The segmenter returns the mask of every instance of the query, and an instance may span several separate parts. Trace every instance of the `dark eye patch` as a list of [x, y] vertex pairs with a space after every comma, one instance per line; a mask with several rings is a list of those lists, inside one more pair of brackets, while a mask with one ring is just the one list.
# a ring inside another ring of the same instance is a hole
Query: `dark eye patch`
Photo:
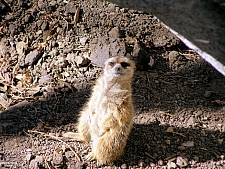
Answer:
[[115, 65], [115, 62], [109, 62], [108, 64], [112, 67], [116, 66]]
[[131, 65], [129, 63], [125, 62], [121, 62], [121, 66], [124, 68], [129, 67]]

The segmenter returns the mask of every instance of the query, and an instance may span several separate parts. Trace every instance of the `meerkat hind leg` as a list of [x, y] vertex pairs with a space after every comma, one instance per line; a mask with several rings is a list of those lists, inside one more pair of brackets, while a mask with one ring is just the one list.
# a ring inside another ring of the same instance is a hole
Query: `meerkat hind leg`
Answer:
[[81, 142], [85, 142], [89, 140], [85, 139], [81, 133], [69, 132], [66, 133], [62, 135], [64, 136], [62, 137], [71, 138], [75, 140]]

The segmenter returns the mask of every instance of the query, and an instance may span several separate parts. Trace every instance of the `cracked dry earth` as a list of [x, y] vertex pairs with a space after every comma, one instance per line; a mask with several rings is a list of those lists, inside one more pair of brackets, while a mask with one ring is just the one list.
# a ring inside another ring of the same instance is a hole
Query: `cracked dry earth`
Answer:
[[[70, 1], [56, 0], [18, 1], [6, 0], [0, 2], [1, 9], [0, 16], [0, 151], [0, 168], [62, 169], [97, 168], [162, 168], [166, 169], [179, 168], [225, 168], [225, 78], [162, 26], [159, 20], [150, 14], [119, 7], [106, 1], [94, 0], [89, 1], [85, 0]], [[85, 157], [91, 150], [89, 143], [81, 143], [60, 137], [67, 131], [74, 131], [78, 113], [89, 97], [91, 89], [96, 79], [102, 72], [102, 67], [104, 60], [113, 55], [125, 55], [131, 57], [135, 61], [137, 69], [133, 79], [133, 98], [136, 114], [133, 127], [123, 155], [111, 166], [96, 167], [95, 162], [86, 162]]]

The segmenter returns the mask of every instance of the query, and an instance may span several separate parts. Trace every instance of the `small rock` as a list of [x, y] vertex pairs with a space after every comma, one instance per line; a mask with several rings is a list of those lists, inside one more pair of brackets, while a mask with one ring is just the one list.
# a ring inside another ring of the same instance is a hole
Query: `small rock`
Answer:
[[55, 5], [56, 7], [57, 2], [54, 0], [52, 0], [49, 4], [49, 5], [54, 7]]
[[208, 98], [209, 97], [211, 96], [212, 92], [210, 91], [205, 91], [204, 97]]
[[41, 30], [43, 31], [48, 29], [49, 28], [49, 24], [48, 21], [43, 21], [41, 25]]
[[75, 61], [78, 67], [81, 67], [87, 65], [87, 63], [90, 61], [86, 58], [84, 57], [77, 55], [79, 56], [76, 56], [74, 61]]
[[52, 78], [48, 75], [44, 75], [40, 77], [39, 84], [42, 85], [48, 83], [52, 81]]
[[76, 55], [73, 53], [69, 53], [66, 58], [66, 59], [70, 64], [73, 63], [74, 64], [75, 63], [75, 59]]
[[[137, 41], [136, 39], [132, 53], [132, 56], [137, 57], [139, 55], [141, 48]], [[151, 57], [150, 56], [150, 58], [151, 58]]]
[[114, 27], [114, 29], [113, 27], [109, 33], [109, 37], [113, 38], [117, 39], [115, 38], [120, 38], [121, 34], [120, 36], [120, 31], [118, 27]]
[[198, 156], [194, 156], [193, 159], [197, 162], [199, 162], [199, 157]]
[[195, 114], [195, 118], [196, 118], [202, 115], [204, 113], [200, 110]]
[[82, 37], [84, 38], [80, 38], [80, 42], [82, 46], [83, 44], [83, 47], [86, 43], [88, 39], [87, 37]]
[[58, 56], [58, 60], [54, 63], [56, 67], [57, 66], [61, 68], [63, 68], [67, 66], [68, 64], [68, 60], [67, 62], [66, 58], [63, 57], [65, 56]]
[[31, 15], [30, 14], [26, 14], [25, 17], [25, 23], [28, 23], [31, 19]]
[[191, 116], [193, 117], [190, 117], [187, 123], [187, 126], [191, 126], [194, 127], [195, 125], [195, 119], [196, 121], [195, 117]]
[[223, 139], [218, 139], [219, 144], [222, 144], [223, 143]]
[[121, 169], [127, 169], [127, 165], [126, 164], [122, 164], [121, 167]]
[[69, 151], [65, 152], [65, 155], [67, 159], [70, 158], [74, 157], [74, 153], [72, 151]]
[[26, 150], [27, 153], [32, 153], [32, 149], [29, 148], [27, 149]]
[[56, 49], [52, 50], [50, 53], [49, 51], [49, 55], [53, 57], [57, 56], [59, 52], [57, 51], [59, 50]]
[[185, 146], [178, 146], [178, 150], [185, 150]]
[[63, 42], [58, 42], [59, 47], [58, 45], [58, 47], [61, 49], [65, 47], [65, 43]]
[[67, 163], [68, 169], [82, 169], [83, 167], [83, 166], [82, 162], [76, 162], [72, 160]]
[[170, 161], [167, 163], [167, 165], [168, 169], [175, 169], [177, 166], [174, 162]]
[[173, 127], [168, 127], [166, 131], [167, 132], [173, 132]]
[[161, 167], [164, 163], [163, 160], [159, 160], [158, 163]]
[[36, 156], [34, 160], [40, 165], [44, 165], [44, 160], [43, 156]]
[[189, 141], [181, 144], [183, 145], [181, 146], [189, 147], [193, 147], [194, 145], [194, 141]]
[[157, 165], [151, 162], [150, 165], [150, 167], [155, 167]]
[[20, 43], [19, 41], [16, 45], [16, 50], [20, 57], [21, 56], [24, 54], [25, 50], [28, 46], [27, 43], [26, 43], [22, 41]]
[[65, 7], [65, 12], [70, 14], [74, 14], [76, 11], [76, 6], [72, 3], [67, 3], [67, 5]]
[[90, 43], [90, 53], [91, 51], [90, 58], [91, 62], [96, 65], [100, 67], [104, 67], [104, 64], [107, 59], [113, 56], [124, 56], [126, 53], [126, 49], [125, 44], [122, 40], [113, 38], [105, 37], [100, 37], [97, 39], [93, 39]]
[[17, 28], [16, 27], [14, 24], [10, 24], [9, 27], [8, 27], [11, 34], [14, 35], [15, 32]]
[[9, 21], [13, 19], [14, 19], [14, 15], [11, 13], [9, 14], [4, 18], [8, 21]]
[[155, 61], [154, 60], [152, 56], [150, 56], [150, 60], [148, 64], [151, 68], [153, 66]]
[[138, 164], [138, 166], [143, 167], [144, 167], [144, 162], [142, 161], [141, 160]]
[[185, 157], [178, 156], [176, 162], [176, 164], [180, 167], [186, 167], [188, 164], [188, 159]]
[[166, 144], [170, 145], [171, 141], [168, 139], [164, 141], [166, 142]]
[[53, 164], [58, 165], [64, 164], [63, 163], [63, 157], [62, 153], [59, 153], [55, 151], [53, 155], [53, 161], [52, 159]]
[[36, 62], [38, 59], [41, 53], [40, 51], [36, 49], [36, 50], [31, 51], [25, 58], [25, 66], [31, 65], [35, 64], [33, 63]]
[[171, 68], [172, 66], [172, 64], [176, 61], [178, 56], [179, 56], [179, 52], [175, 51], [171, 51], [169, 54], [169, 64]]

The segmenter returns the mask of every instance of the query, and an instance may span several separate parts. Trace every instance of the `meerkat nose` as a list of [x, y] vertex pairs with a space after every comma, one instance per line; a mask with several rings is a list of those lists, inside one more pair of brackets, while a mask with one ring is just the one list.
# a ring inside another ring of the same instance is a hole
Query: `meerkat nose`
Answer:
[[121, 71], [121, 67], [120, 66], [116, 66], [115, 69], [117, 71]]

